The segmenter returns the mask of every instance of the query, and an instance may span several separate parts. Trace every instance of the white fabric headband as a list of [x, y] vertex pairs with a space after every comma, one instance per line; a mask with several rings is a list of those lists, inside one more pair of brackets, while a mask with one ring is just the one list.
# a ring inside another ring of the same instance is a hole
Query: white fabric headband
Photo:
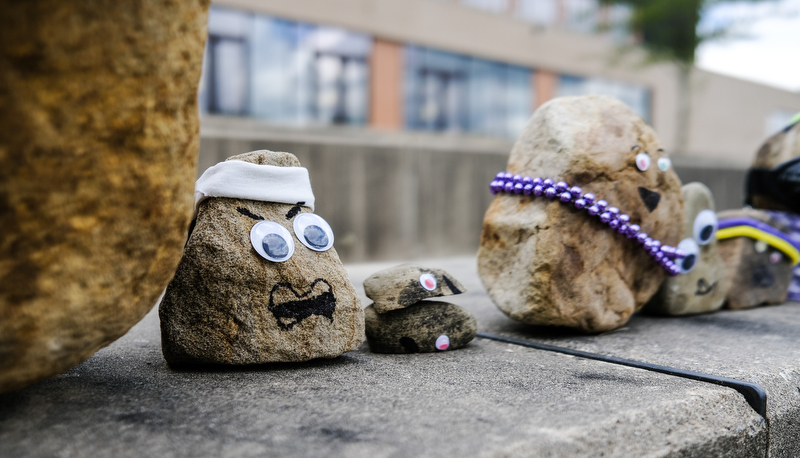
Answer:
[[261, 165], [235, 160], [218, 163], [206, 170], [196, 182], [194, 210], [196, 214], [200, 202], [211, 197], [223, 197], [292, 204], [302, 203], [313, 211], [315, 199], [311, 187], [308, 171], [305, 167], [285, 167], [266, 165]]

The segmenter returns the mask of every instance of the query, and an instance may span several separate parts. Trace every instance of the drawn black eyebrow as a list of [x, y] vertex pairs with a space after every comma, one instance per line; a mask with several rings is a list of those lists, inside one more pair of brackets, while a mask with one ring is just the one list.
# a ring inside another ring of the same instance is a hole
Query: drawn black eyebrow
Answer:
[[299, 202], [298, 204], [291, 208], [287, 214], [286, 215], [286, 220], [290, 220], [296, 216], [301, 210], [301, 209], [300, 205], [304, 203], [305, 202]]
[[658, 150], [657, 148], [657, 152], [664, 152], [664, 149], [663, 148], [659, 148]]
[[241, 207], [237, 207], [237, 211], [241, 214], [250, 218], [260, 221], [264, 220], [264, 218], [251, 212], [245, 208]]
[[632, 151], [633, 151], [638, 148], [641, 149], [641, 146], [637, 145], [636, 145], [632, 147], [631, 150]]

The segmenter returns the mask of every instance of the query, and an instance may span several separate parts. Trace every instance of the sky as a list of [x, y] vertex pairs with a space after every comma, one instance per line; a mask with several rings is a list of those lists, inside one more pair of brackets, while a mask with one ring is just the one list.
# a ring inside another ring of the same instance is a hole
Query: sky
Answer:
[[794, 91], [800, 91], [800, 0], [780, 0], [755, 4], [751, 2], [739, 2], [718, 4], [710, 7], [703, 14], [699, 30], [732, 25], [733, 37], [721, 40], [708, 42], [700, 46], [696, 55], [696, 65], [703, 69]]

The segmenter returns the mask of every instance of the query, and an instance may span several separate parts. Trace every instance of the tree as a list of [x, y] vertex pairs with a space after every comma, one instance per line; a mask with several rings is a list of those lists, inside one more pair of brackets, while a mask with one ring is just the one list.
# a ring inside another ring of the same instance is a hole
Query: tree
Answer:
[[776, 0], [600, 0], [602, 4], [609, 5], [617, 4], [626, 5], [632, 8], [632, 13], [626, 26], [641, 39], [641, 43], [648, 52], [651, 59], [657, 61], [671, 61], [677, 65], [680, 91], [677, 124], [676, 149], [680, 152], [686, 152], [688, 144], [691, 109], [691, 72], [694, 67], [696, 50], [704, 42], [731, 36], [732, 25], [722, 25], [702, 31], [698, 30], [702, 12], [710, 6], [723, 3], [746, 2], [754, 3]]

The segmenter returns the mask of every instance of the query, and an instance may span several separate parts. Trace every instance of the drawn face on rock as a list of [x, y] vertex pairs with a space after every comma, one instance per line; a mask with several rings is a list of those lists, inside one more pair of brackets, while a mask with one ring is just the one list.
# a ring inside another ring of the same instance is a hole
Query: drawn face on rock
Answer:
[[682, 274], [665, 280], [658, 292], [646, 306], [647, 311], [668, 315], [679, 315], [709, 312], [722, 308], [729, 285], [724, 264], [718, 253], [716, 233], [718, 225], [712, 192], [703, 183], [689, 183], [682, 187], [686, 218], [682, 240], [677, 246], [687, 255], [676, 264], [680, 267]]
[[[727, 307], [733, 309], [739, 309], [757, 306], [761, 304], [780, 303], [784, 301], [792, 277], [793, 267], [792, 259], [785, 253], [761, 239], [748, 236], [733, 236], [721, 233], [719, 237], [724, 237], [718, 241], [720, 255], [725, 263], [730, 284], [727, 296]], [[770, 217], [768, 213], [749, 208], [734, 210], [727, 210], [719, 213], [718, 218], [729, 230], [748, 226], [739, 226], [738, 221], [748, 219], [760, 222], [766, 226], [785, 233], [786, 228]], [[736, 221], [733, 228], [729, 226]]]
[[[276, 361], [300, 361], [318, 357], [334, 357], [359, 345], [363, 335], [363, 314], [355, 291], [333, 246], [334, 234], [327, 222], [300, 203], [295, 205], [233, 198], [209, 198], [201, 203], [196, 224], [186, 247], [184, 257], [163, 301], [170, 311], [180, 307], [182, 313], [191, 315], [191, 325], [169, 335], [178, 350], [191, 353], [184, 359], [202, 359], [214, 362], [240, 364]], [[299, 165], [295, 157], [287, 154], [293, 161], [288, 165]], [[166, 321], [162, 312], [162, 336]], [[177, 313], [168, 312], [168, 318]]]
[[[654, 294], [665, 275], [661, 267], [646, 254], [640, 245], [611, 229], [594, 217], [556, 200], [520, 195], [497, 195], [486, 213], [479, 254], [479, 273], [491, 296], [500, 309], [515, 319], [532, 324], [547, 324], [576, 327], [591, 332], [612, 329], [621, 325]], [[632, 110], [611, 96], [558, 97], [539, 108], [515, 144], [506, 169], [510, 173], [563, 181], [608, 202], [609, 207], [616, 207], [644, 232], [665, 244], [674, 246], [680, 239], [684, 218], [680, 182], [663, 147], [652, 129]]]

